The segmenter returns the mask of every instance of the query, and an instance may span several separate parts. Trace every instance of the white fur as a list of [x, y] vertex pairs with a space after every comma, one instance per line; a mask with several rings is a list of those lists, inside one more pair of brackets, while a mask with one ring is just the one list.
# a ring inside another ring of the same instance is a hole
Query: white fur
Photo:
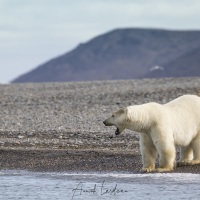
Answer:
[[143, 171], [148, 172], [155, 171], [155, 159], [159, 153], [159, 168], [156, 170], [160, 172], [173, 170], [176, 156], [175, 147], [180, 145], [181, 149], [181, 158], [177, 165], [191, 165], [200, 163], [200, 97], [193, 95], [184, 95], [168, 103], [163, 105], [156, 103], [149, 103], [141, 105], [131, 106], [124, 109], [120, 109], [118, 112], [114, 113], [114, 116], [105, 120], [105, 124], [118, 126], [120, 133], [126, 128], [140, 133], [140, 145], [143, 162]]

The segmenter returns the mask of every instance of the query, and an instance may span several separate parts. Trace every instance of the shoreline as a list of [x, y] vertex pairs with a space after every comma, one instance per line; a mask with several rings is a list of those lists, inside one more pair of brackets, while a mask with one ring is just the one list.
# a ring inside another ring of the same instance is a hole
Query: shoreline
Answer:
[[[115, 127], [105, 127], [102, 122], [105, 119], [114, 111], [122, 107], [130, 105], [151, 102], [165, 103], [175, 98], [184, 94], [193, 94], [200, 95], [200, 77], [191, 78], [180, 78], [158, 79], [107, 81], [88, 82], [78, 83], [37, 83], [0, 85], [0, 112], [1, 116], [0, 123], [0, 170], [11, 169], [18, 169], [34, 171], [64, 172], [77, 171], [90, 172], [94, 171], [101, 172], [123, 172], [138, 173], [142, 166], [142, 162], [139, 147], [139, 135], [127, 130], [122, 134], [117, 137], [112, 138], [115, 131]], [[169, 173], [195, 173], [200, 174], [200, 165], [180, 167]], [[177, 153], [177, 158], [179, 157], [179, 153]]]
[[[51, 150], [47, 149], [39, 150], [13, 150], [9, 149], [5, 150], [0, 149], [0, 170], [22, 170], [34, 172], [59, 172], [74, 173], [72, 172], [93, 173], [95, 172], [100, 173], [107, 173], [112, 172], [119, 173], [123, 173], [144, 174], [140, 172], [142, 166], [142, 161], [140, 153], [134, 154], [130, 152], [125, 153], [102, 151], [86, 150], [82, 151], [78, 150]], [[196, 165], [192, 166], [183, 166], [175, 168], [172, 172], [163, 172], [165, 173], [183, 173], [200, 174], [200, 165]], [[157, 173], [156, 171], [151, 173]]]

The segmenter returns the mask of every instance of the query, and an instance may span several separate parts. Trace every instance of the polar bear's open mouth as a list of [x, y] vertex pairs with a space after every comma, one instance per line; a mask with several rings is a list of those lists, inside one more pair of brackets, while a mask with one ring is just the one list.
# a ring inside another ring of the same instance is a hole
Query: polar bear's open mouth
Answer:
[[117, 128], [115, 132], [116, 135], [119, 135], [120, 133], [119, 128]]

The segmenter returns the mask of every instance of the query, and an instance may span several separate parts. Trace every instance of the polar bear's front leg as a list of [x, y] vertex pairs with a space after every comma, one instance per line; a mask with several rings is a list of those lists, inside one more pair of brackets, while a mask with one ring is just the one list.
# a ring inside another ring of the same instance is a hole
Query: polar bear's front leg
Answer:
[[164, 172], [171, 171], [174, 169], [175, 163], [176, 154], [176, 150], [174, 142], [173, 133], [169, 131], [166, 133], [165, 131], [161, 131], [164, 129], [160, 129], [157, 127], [156, 129], [151, 132], [152, 142], [153, 140], [154, 145], [155, 145], [159, 155], [159, 168], [158, 168], [154, 171], [160, 172]]
[[142, 157], [143, 165], [142, 172], [151, 172], [155, 170], [155, 160], [157, 156], [157, 151], [150, 136], [146, 134], [141, 134], [140, 139], [140, 146]]
[[164, 142], [160, 142], [159, 146], [158, 144], [159, 158], [159, 168], [156, 169], [157, 172], [163, 172], [172, 171], [174, 169], [175, 163], [176, 154], [175, 145], [174, 146], [173, 142], [168, 144], [169, 143]]
[[155, 170], [158, 172], [165, 172], [172, 171], [174, 169], [176, 154], [175, 146], [171, 145], [170, 145], [171, 147], [164, 149], [159, 151], [159, 167]]

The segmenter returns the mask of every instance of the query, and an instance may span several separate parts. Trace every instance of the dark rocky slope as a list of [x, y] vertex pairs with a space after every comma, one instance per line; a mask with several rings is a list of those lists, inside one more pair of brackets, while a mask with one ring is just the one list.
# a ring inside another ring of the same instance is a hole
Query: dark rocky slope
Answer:
[[[200, 31], [172, 31], [149, 29], [118, 29], [99, 36], [83, 44], [81, 44], [72, 51], [51, 60], [41, 65], [30, 72], [23, 75], [15, 79], [13, 82], [44, 82], [67, 81], [102, 80], [117, 79], [127, 79], [151, 77], [190, 76], [198, 75], [200, 72], [199, 68], [200, 48]], [[165, 70], [161, 70], [154, 68], [156, 66], [161, 66], [165, 68]]]

